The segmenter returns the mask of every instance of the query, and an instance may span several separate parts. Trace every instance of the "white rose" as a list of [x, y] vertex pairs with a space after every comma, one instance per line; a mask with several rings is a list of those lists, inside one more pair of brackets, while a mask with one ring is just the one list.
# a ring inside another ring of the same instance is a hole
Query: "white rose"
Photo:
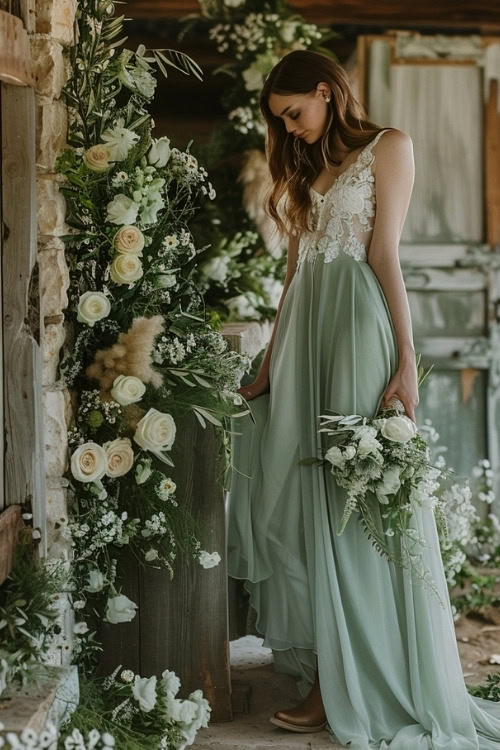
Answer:
[[198, 707], [196, 703], [188, 700], [177, 699], [168, 691], [164, 701], [167, 715], [171, 721], [182, 722], [189, 725], [197, 715], [198, 711]]
[[135, 376], [127, 376], [120, 373], [113, 382], [113, 387], [110, 392], [113, 399], [120, 404], [124, 406], [140, 401], [146, 390], [146, 387], [142, 381]]
[[106, 220], [111, 223], [118, 224], [129, 225], [133, 224], [136, 220], [139, 209], [139, 205], [126, 195], [122, 194], [119, 194], [114, 197], [112, 201], [107, 204], [107, 215]]
[[162, 674], [162, 682], [166, 689], [171, 695], [176, 696], [180, 688], [180, 680], [174, 671], [169, 670], [165, 670]]
[[133, 225], [127, 225], [118, 230], [118, 231], [115, 235], [113, 241], [114, 248], [121, 253], [128, 253], [142, 256], [142, 251], [144, 247], [145, 241], [143, 233]]
[[171, 150], [170, 145], [170, 141], [168, 137], [163, 137], [153, 142], [148, 154], [148, 163], [158, 168], [164, 167], [167, 163], [170, 157]]
[[120, 254], [115, 257], [112, 263], [110, 274], [111, 279], [118, 284], [132, 284], [143, 276], [143, 270], [141, 261], [136, 255], [128, 254]]
[[333, 466], [337, 466], [342, 467], [344, 464], [344, 459], [341, 451], [338, 447], [334, 446], [327, 451], [325, 455], [325, 459], [330, 462]]
[[380, 433], [389, 440], [400, 443], [406, 443], [417, 435], [417, 426], [410, 418], [404, 415], [388, 418], [383, 426]]
[[383, 472], [382, 480], [376, 484], [376, 492], [379, 502], [386, 504], [388, 503], [387, 496], [395, 494], [401, 486], [400, 477], [401, 468], [398, 466], [391, 466]]
[[106, 474], [110, 477], [117, 477], [122, 476], [128, 472], [132, 467], [134, 459], [134, 454], [131, 446], [131, 442], [129, 438], [119, 438], [105, 443], [103, 447], [107, 457], [107, 467]]
[[102, 172], [107, 171], [110, 167], [111, 151], [103, 144], [98, 144], [87, 149], [83, 155], [83, 160], [87, 167], [93, 171], [98, 172]]
[[71, 458], [71, 469], [73, 476], [77, 481], [84, 482], [94, 482], [99, 480], [104, 476], [107, 466], [107, 461], [106, 454], [103, 447], [93, 442], [88, 442], [81, 445], [76, 449]]
[[156, 685], [157, 679], [156, 674], [149, 678], [143, 678], [138, 675], [135, 675], [132, 691], [134, 697], [139, 704], [140, 708], [145, 712], [151, 711], [154, 707], [156, 703], [157, 694], [156, 693]]
[[149, 477], [152, 473], [151, 463], [151, 459], [145, 459], [137, 464], [135, 473], [136, 479], [136, 484], [141, 484], [145, 482]]
[[90, 326], [94, 325], [96, 321], [100, 320], [108, 316], [111, 309], [111, 305], [109, 300], [103, 292], [88, 291], [82, 294], [79, 299], [78, 305], [77, 320]]
[[88, 573], [87, 579], [88, 581], [88, 585], [84, 587], [84, 590], [92, 593], [96, 593], [100, 591], [104, 588], [105, 580], [104, 576], [102, 572], [98, 570], [93, 570]]
[[159, 555], [158, 551], [152, 548], [146, 552], [144, 556], [144, 557], [147, 562], [151, 562], [157, 559], [158, 559]]
[[208, 553], [207, 551], [200, 551], [199, 556], [199, 561], [203, 568], [208, 569], [217, 565], [218, 565], [221, 559], [219, 552]]
[[163, 413], [151, 407], [144, 417], [139, 422], [133, 439], [144, 449], [156, 453], [170, 449], [175, 439], [176, 429], [175, 423], [171, 415]]
[[136, 614], [137, 605], [129, 599], [124, 594], [120, 594], [113, 597], [108, 598], [107, 605], [106, 615], [105, 619], [109, 622], [114, 624], [128, 622], [134, 618]]

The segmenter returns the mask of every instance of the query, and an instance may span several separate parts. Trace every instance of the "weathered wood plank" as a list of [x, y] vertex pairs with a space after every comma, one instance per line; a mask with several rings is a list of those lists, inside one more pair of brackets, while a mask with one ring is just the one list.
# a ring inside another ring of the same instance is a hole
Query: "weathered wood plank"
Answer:
[[492, 245], [500, 244], [500, 114], [497, 110], [497, 102], [499, 81], [491, 79], [490, 84], [489, 99], [485, 109], [485, 190], [486, 212], [486, 241]]
[[[36, 261], [35, 147], [35, 125], [34, 92], [31, 88], [2, 85], [1, 118], [3, 162], [2, 169], [3, 253], [2, 257], [4, 361], [3, 389], [5, 416], [5, 504], [23, 504], [32, 501], [34, 525], [42, 531], [41, 554], [45, 553], [46, 492], [44, 478], [41, 358], [40, 347], [40, 318], [38, 308], [38, 289], [29, 289]], [[30, 301], [30, 290], [34, 297]]]
[[[139, 610], [131, 622], [114, 624], [101, 622], [98, 632], [98, 637], [102, 644], [104, 652], [100, 653], [98, 675], [108, 675], [121, 664], [124, 669], [131, 669], [134, 673], [149, 677], [156, 672], [156, 668], [147, 674], [141, 672], [140, 651], [141, 629], [141, 614]], [[139, 605], [139, 575], [137, 559], [126, 546], [118, 558], [118, 568], [121, 585], [120, 592]]]
[[227, 575], [225, 549], [225, 513], [223, 487], [224, 460], [221, 439], [214, 426], [208, 423], [205, 430], [190, 412], [178, 426], [177, 436], [170, 455], [175, 465], [169, 472], [177, 486], [176, 494], [178, 499], [199, 522], [201, 530], [201, 548], [209, 552], [218, 551], [221, 556], [220, 564], [210, 569], [205, 569], [197, 562], [178, 559], [174, 565], [174, 577], [172, 582], [164, 571], [140, 569], [141, 667], [145, 674], [173, 669], [181, 679], [181, 697], [198, 688], [202, 689], [212, 708], [211, 721], [219, 722], [232, 720], [229, 655], [227, 599]]
[[16, 546], [18, 541], [18, 537], [20, 530], [25, 527], [22, 518], [22, 512], [20, 506], [16, 506], [12, 505], [0, 514], [0, 585], [4, 582], [11, 570]]
[[100, 674], [110, 673], [119, 663], [144, 676], [159, 675], [166, 669], [175, 670], [181, 681], [180, 697], [186, 697], [192, 690], [202, 689], [212, 708], [211, 720], [215, 722], [232, 720], [227, 607], [227, 574], [225, 556], [225, 513], [223, 487], [224, 464], [221, 440], [209, 422], [204, 430], [191, 412], [183, 421], [178, 421], [176, 440], [172, 448], [171, 457], [175, 465], [168, 472], [177, 485], [176, 495], [190, 513], [199, 520], [201, 531], [201, 548], [210, 552], [219, 551], [222, 561], [211, 569], [205, 569], [197, 562], [178, 558], [174, 563], [174, 578], [170, 580], [168, 572], [142, 565], [126, 550], [119, 561], [120, 578], [123, 582], [122, 592], [138, 604], [139, 609], [133, 621], [122, 625], [102, 625], [100, 635], [104, 648], [100, 661]]

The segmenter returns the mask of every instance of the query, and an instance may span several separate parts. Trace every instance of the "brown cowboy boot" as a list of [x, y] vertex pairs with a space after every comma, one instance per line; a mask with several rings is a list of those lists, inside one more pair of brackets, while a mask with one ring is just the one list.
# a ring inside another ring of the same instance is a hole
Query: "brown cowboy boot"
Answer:
[[320, 690], [318, 673], [316, 673], [315, 681], [311, 690], [305, 699], [298, 706], [282, 711], [277, 711], [270, 721], [280, 727], [297, 732], [318, 732], [325, 728], [327, 721]]

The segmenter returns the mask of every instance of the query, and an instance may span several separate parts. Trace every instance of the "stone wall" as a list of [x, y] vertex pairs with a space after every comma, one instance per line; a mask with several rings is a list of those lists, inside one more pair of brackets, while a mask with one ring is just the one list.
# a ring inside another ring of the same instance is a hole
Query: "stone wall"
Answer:
[[[65, 146], [67, 133], [67, 110], [61, 92], [69, 74], [68, 51], [74, 40], [74, 22], [77, 0], [36, 0], [34, 31], [30, 36], [32, 57], [36, 79], [36, 174], [39, 284], [42, 325], [41, 349], [43, 366], [42, 379], [44, 414], [44, 447], [47, 496], [47, 544], [49, 557], [69, 557], [70, 547], [60, 534], [59, 527], [67, 521], [67, 480], [62, 476], [67, 467], [67, 431], [71, 417], [70, 393], [57, 378], [56, 372], [61, 348], [65, 340], [64, 311], [68, 304], [67, 295], [69, 276], [65, 258], [64, 244], [60, 237], [69, 231], [65, 223], [65, 201], [59, 190], [59, 181], [55, 171], [56, 158]], [[71, 633], [69, 609], [62, 615], [67, 624], [66, 633]]]

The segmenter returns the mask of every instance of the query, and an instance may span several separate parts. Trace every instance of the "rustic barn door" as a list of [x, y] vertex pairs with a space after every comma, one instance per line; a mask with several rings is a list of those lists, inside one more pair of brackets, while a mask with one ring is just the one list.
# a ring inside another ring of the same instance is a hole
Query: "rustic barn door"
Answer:
[[358, 46], [359, 72], [358, 93], [371, 118], [382, 125], [400, 128], [413, 137], [416, 171], [414, 188], [400, 244], [400, 256], [411, 309], [416, 350], [422, 353], [424, 365], [434, 364], [434, 370], [420, 394], [417, 421], [421, 424], [428, 417], [440, 435], [440, 443], [448, 446], [447, 461], [459, 474], [470, 475], [473, 466], [480, 458], [489, 458], [494, 472], [494, 489], [500, 498], [500, 447], [498, 433], [500, 422], [500, 195], [500, 103], [497, 60], [500, 52], [500, 38], [474, 36], [446, 37], [442, 35], [422, 35], [410, 32], [360, 36]]

